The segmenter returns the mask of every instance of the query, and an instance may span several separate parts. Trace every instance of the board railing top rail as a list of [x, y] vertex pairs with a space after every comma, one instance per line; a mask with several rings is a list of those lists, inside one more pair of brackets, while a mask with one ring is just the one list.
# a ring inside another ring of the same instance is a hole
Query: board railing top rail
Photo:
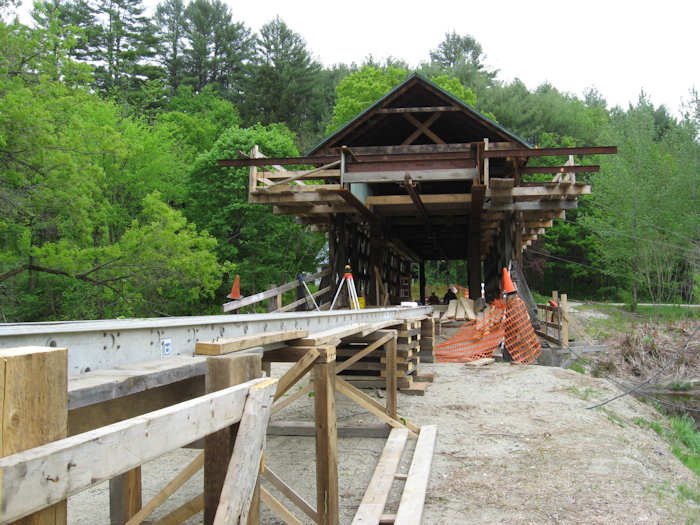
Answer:
[[[271, 288], [265, 291], [222, 304], [224, 313], [234, 310], [273, 298], [286, 292], [297, 288], [300, 284], [298, 278], [276, 287]], [[330, 267], [319, 272], [303, 278], [307, 281], [312, 281], [330, 274]]]
[[9, 523], [40, 510], [99, 483], [114, 477], [169, 452], [240, 421], [250, 389], [257, 385], [274, 393], [277, 381], [262, 377], [152, 412], [7, 456], [0, 459], [0, 523]]

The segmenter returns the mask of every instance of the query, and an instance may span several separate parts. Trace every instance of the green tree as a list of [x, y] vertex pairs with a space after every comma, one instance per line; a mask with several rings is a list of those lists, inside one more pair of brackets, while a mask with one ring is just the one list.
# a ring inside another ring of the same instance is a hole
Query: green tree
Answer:
[[156, 7], [155, 19], [158, 29], [159, 46], [158, 55], [159, 60], [167, 72], [167, 79], [168, 85], [172, 91], [176, 91], [182, 82], [185, 75], [185, 36], [187, 25], [184, 0], [165, 0]]
[[318, 107], [314, 100], [319, 96], [316, 86], [320, 78], [321, 67], [312, 57], [302, 37], [291, 29], [278, 17], [262, 26], [257, 45], [258, 62], [252, 74], [244, 107], [244, 120], [250, 124], [257, 122], [266, 124], [273, 123], [284, 123], [291, 129], [314, 132], [322, 115], [323, 109]]
[[[284, 125], [275, 124], [267, 126], [256, 125], [250, 128], [231, 128], [224, 132], [211, 150], [199, 156], [195, 162], [190, 176], [188, 204], [186, 211], [188, 217], [218, 240], [218, 259], [235, 262], [230, 271], [241, 275], [241, 287], [243, 294], [256, 293], [267, 288], [269, 284], [291, 281], [299, 272], [316, 270], [319, 261], [319, 253], [324, 242], [324, 235], [307, 232], [304, 227], [295, 223], [291, 217], [274, 215], [269, 206], [248, 203], [248, 168], [222, 168], [218, 166], [218, 159], [236, 158], [239, 151], [250, 151], [256, 143], [265, 154], [271, 156], [294, 156], [298, 154], [293, 136]], [[227, 282], [232, 282], [232, 274]]]
[[236, 101], [242, 93], [244, 79], [248, 73], [249, 64], [254, 54], [254, 40], [248, 28], [242, 23], [234, 23], [229, 8], [219, 0], [193, 0], [187, 7], [185, 11], [187, 19], [187, 48], [185, 53], [187, 70], [187, 84], [193, 86], [196, 92], [208, 85], [213, 85]]

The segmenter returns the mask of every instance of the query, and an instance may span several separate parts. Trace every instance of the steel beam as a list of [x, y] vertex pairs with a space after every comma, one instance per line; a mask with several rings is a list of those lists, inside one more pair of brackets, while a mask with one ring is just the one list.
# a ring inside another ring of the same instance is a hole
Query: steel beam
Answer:
[[352, 323], [365, 323], [421, 316], [432, 311], [431, 307], [406, 308], [392, 307], [375, 309], [277, 313], [134, 319], [0, 324], [0, 349], [27, 346], [68, 347], [68, 376], [75, 376], [90, 370], [110, 369], [127, 364], [168, 358], [172, 356], [190, 356], [194, 354], [196, 342], [281, 330], [305, 330], [317, 332]]

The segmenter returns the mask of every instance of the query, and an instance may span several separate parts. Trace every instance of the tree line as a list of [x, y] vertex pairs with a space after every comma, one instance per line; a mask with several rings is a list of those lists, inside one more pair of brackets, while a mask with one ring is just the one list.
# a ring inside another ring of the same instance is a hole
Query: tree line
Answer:
[[[545, 84], [530, 91], [521, 81], [503, 82], [488, 68], [482, 47], [471, 36], [449, 33], [416, 69], [399, 59], [321, 66], [303, 39], [277, 17], [254, 33], [219, 0], [164, 0], [150, 17], [139, 0], [45, 0], [35, 4], [30, 26], [13, 19], [13, 3], [0, 1], [0, 184], [0, 321], [12, 321], [217, 313], [235, 274], [240, 274], [243, 294], [258, 292], [271, 284], [285, 282], [301, 271], [313, 271], [326, 256], [323, 236], [247, 200], [247, 169], [218, 167], [216, 161], [260, 145], [268, 155], [295, 156], [356, 115], [416, 70], [532, 143], [544, 146], [618, 144], [621, 153], [612, 159], [585, 159], [602, 165], [600, 174], [591, 177], [595, 192], [526, 255], [531, 285], [545, 292], [555, 287], [583, 297], [691, 300], [697, 296], [699, 223], [697, 207], [698, 99], [694, 92], [680, 120], [642, 96], [636, 106], [610, 109], [601, 94], [591, 88], [582, 99]], [[434, 282], [465, 281], [463, 264], [431, 262], [427, 274]]]

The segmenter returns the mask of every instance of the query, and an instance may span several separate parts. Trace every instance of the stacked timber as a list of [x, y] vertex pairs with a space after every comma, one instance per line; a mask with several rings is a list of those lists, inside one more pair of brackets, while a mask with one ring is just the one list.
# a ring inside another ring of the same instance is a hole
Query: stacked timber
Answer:
[[[423, 394], [425, 390], [425, 385], [419, 384], [416, 380], [420, 358], [421, 323], [425, 318], [404, 320], [396, 331], [397, 337], [397, 354], [396, 365], [397, 385], [399, 390], [406, 393], [416, 393]], [[358, 388], [385, 388], [387, 375], [387, 357], [385, 347], [381, 346], [342, 370], [339, 375]], [[346, 338], [336, 349], [336, 359], [339, 368], [341, 364], [372, 344], [374, 337], [364, 339], [356, 338]], [[420, 392], [415, 392], [417, 387]]]
[[429, 317], [421, 321], [421, 336], [419, 346], [420, 350], [418, 355], [422, 363], [434, 363], [434, 343], [436, 340], [436, 324], [439, 328], [439, 323], [436, 323], [433, 317]]

